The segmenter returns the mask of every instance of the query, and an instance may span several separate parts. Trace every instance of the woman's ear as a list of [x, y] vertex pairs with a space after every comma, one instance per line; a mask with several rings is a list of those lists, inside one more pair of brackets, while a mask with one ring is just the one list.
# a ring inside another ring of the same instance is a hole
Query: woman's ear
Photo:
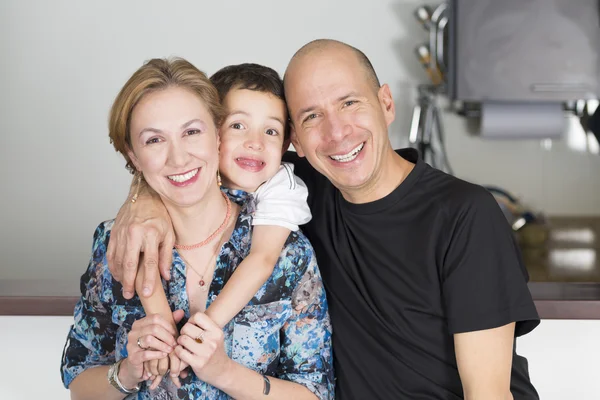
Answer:
[[130, 146], [126, 146], [127, 150], [127, 154], [133, 164], [138, 171], [141, 171], [141, 168], [140, 163], [135, 154], [129, 147]]

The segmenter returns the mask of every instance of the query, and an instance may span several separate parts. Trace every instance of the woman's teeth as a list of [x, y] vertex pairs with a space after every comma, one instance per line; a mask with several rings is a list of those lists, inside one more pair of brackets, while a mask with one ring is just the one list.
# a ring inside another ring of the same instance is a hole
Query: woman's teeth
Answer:
[[349, 162], [355, 159], [363, 148], [364, 146], [364, 142], [363, 142], [348, 153], [344, 155], [340, 155], [330, 156], [330, 158], [336, 161], [341, 162]]
[[168, 176], [168, 178], [176, 182], [181, 183], [186, 181], [192, 178], [198, 173], [199, 169], [197, 168], [187, 173], [179, 175], [172, 175]]

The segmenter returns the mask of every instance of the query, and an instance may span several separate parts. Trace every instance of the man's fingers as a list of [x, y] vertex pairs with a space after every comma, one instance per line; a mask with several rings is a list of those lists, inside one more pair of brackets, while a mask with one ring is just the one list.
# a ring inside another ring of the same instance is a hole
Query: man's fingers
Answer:
[[111, 274], [115, 279], [115, 280], [119, 281], [120, 276], [119, 272], [115, 267], [114, 259], [115, 255], [115, 243], [111, 235], [109, 239], [109, 243], [107, 247], [107, 252], [106, 254], [108, 265], [109, 270]]
[[146, 234], [143, 243], [143, 253], [144, 251], [143, 263], [144, 275], [142, 296], [148, 297], [152, 294], [157, 279], [159, 279], [158, 268], [158, 244], [155, 232], [152, 230]]
[[172, 253], [175, 241], [174, 233], [173, 233], [172, 229], [169, 229], [164, 240], [159, 249], [159, 267], [162, 277], [166, 280], [170, 280], [170, 271], [172, 264]]
[[[142, 242], [141, 231], [131, 226], [128, 230], [127, 246], [122, 265], [123, 272], [122, 281], [124, 296], [127, 299], [133, 297], [134, 291], [135, 278], [137, 274], [140, 253], [142, 246]], [[119, 260], [117, 257], [117, 267], [119, 267]]]

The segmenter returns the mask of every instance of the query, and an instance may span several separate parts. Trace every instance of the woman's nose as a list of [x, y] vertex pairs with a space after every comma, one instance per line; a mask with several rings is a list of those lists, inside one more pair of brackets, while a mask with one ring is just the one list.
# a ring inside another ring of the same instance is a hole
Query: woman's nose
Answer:
[[178, 167], [185, 166], [189, 158], [189, 154], [186, 148], [180, 144], [172, 143], [170, 147], [169, 156], [169, 163], [173, 165]]

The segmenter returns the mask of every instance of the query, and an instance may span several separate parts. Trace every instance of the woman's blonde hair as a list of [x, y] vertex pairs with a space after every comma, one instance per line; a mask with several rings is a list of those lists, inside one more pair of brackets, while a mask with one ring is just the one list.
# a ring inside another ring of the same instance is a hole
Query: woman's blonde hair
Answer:
[[128, 154], [131, 147], [130, 133], [129, 128], [133, 109], [146, 94], [172, 87], [187, 89], [196, 94], [206, 105], [214, 121], [216, 127], [220, 126], [225, 115], [225, 111], [220, 102], [218, 91], [203, 72], [198, 69], [185, 59], [175, 58], [171, 59], [151, 59], [136, 71], [126, 83], [117, 96], [111, 108], [109, 120], [109, 132], [110, 140], [116, 151], [120, 152], [126, 159], [126, 167], [130, 172], [135, 173], [135, 168]]

